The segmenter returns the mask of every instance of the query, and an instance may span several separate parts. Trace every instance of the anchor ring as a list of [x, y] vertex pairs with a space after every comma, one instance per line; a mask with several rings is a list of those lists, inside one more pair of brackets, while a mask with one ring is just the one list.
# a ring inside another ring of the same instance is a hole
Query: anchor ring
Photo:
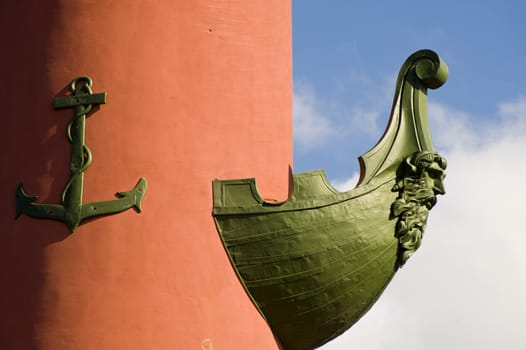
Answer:
[[72, 80], [72, 81], [70, 84], [70, 89], [74, 94], [77, 88], [76, 86], [78, 82], [84, 81], [86, 82], [83, 86], [87, 87], [89, 90], [90, 95], [92, 92], [91, 88], [93, 84], [93, 80], [90, 77], [86, 76], [80, 76], [76, 78]]

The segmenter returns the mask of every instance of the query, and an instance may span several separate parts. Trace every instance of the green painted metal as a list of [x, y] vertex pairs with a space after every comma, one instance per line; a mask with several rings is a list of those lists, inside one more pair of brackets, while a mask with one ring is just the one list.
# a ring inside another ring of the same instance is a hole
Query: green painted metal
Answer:
[[436, 204], [436, 195], [445, 193], [442, 184], [447, 161], [434, 152], [427, 120], [427, 89], [440, 87], [447, 79], [447, 65], [431, 50], [422, 50], [411, 55], [402, 67], [397, 81], [394, 102], [388, 127], [380, 141], [369, 151], [360, 157], [361, 177], [357, 187], [343, 194], [331, 186], [322, 170], [293, 175], [293, 190], [289, 199], [282, 203], [270, 203], [261, 198], [254, 179], [228, 180], [215, 180], [213, 184], [214, 216], [216, 225], [232, 263], [247, 292], [286, 350], [304, 350], [318, 347], [347, 330], [373, 305], [397, 271], [420, 244], [429, 210]]
[[71, 95], [54, 98], [53, 104], [55, 108], [74, 108], [74, 116], [67, 125], [67, 136], [72, 146], [70, 169], [70, 178], [65, 187], [62, 194], [62, 204], [45, 204], [35, 203], [37, 196], [29, 196], [25, 192], [21, 183], [16, 190], [16, 219], [23, 213], [34, 218], [50, 219], [62, 221], [67, 225], [72, 233], [83, 220], [93, 217], [118, 213], [134, 207], [139, 213], [142, 209], [141, 204], [147, 188], [147, 181], [142, 177], [133, 189], [127, 192], [117, 192], [118, 199], [107, 201], [102, 201], [82, 205], [84, 171], [91, 165], [92, 155], [89, 149], [85, 144], [85, 128], [86, 118], [93, 106], [106, 103], [106, 92], [93, 94], [92, 90], [93, 80], [86, 76], [74, 78], [70, 85]]

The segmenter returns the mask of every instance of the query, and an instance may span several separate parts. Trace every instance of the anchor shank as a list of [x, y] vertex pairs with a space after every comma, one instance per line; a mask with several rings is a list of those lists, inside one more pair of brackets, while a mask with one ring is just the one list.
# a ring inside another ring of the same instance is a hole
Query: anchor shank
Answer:
[[85, 147], [85, 127], [86, 115], [83, 113], [84, 107], [80, 105], [75, 107], [75, 115], [71, 127], [71, 135], [72, 150], [70, 166], [71, 180], [64, 197], [65, 217], [66, 224], [73, 230], [78, 226], [81, 220], [81, 211], [83, 191], [83, 171], [86, 164], [87, 158]]

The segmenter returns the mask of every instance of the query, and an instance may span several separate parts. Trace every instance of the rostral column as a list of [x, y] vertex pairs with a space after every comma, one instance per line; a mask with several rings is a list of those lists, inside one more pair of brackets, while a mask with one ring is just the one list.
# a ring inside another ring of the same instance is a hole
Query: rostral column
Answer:
[[[18, 350], [192, 349], [265, 350], [279, 349], [271, 332], [247, 296], [228, 259], [212, 220], [212, 179], [257, 177], [260, 192], [270, 199], [286, 200], [292, 154], [291, 127], [291, 1], [271, 0], [145, 0], [141, 1], [55, 0], [19, 0], [0, 3], [0, 35], [2, 44], [0, 98], [2, 117], [0, 189], [1, 206], [0, 217], [0, 348]], [[140, 214], [132, 208], [116, 213], [86, 218], [86, 211], [110, 210], [100, 203], [118, 200], [114, 193], [130, 191], [141, 177], [147, 181]], [[45, 215], [61, 217], [62, 211], [74, 213], [69, 225], [61, 219], [31, 217], [32, 203], [57, 205], [39, 207]], [[76, 77], [90, 77], [77, 81], [80, 94], [103, 94], [94, 99], [73, 98], [70, 84]], [[80, 141], [76, 125], [67, 137], [70, 121], [84, 113], [84, 138]], [[18, 189], [21, 183], [28, 199], [24, 207], [14, 199], [26, 198]], [[82, 169], [72, 166], [75, 156]], [[62, 97], [62, 109], [53, 103]], [[83, 109], [89, 101], [92, 105], [89, 112]]]

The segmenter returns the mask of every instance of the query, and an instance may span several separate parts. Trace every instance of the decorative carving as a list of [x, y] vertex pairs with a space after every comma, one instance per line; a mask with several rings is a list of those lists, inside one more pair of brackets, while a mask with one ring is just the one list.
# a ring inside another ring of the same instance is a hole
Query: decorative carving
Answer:
[[420, 247], [426, 224], [429, 211], [436, 203], [436, 194], [445, 194], [442, 180], [446, 177], [444, 172], [447, 166], [446, 160], [436, 153], [428, 151], [421, 151], [408, 156], [399, 168], [397, 183], [393, 186], [392, 191], [398, 191], [399, 195], [391, 207], [391, 213], [392, 217], [398, 217], [395, 236], [399, 241], [399, 248], [398, 265], [403, 266], [410, 256]]

